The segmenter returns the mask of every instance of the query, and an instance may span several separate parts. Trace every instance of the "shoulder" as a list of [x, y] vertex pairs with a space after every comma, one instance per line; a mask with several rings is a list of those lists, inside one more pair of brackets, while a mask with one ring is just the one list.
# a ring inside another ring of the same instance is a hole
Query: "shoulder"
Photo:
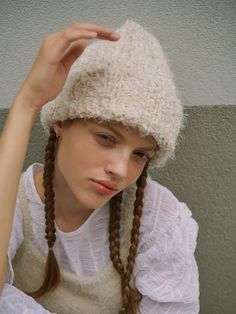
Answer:
[[143, 200], [143, 213], [141, 231], [151, 233], [155, 232], [156, 237], [163, 235], [165, 231], [169, 229], [173, 224], [177, 223], [181, 216], [189, 217], [193, 215], [191, 211], [186, 204], [178, 200], [178, 199], [171, 190], [154, 180], [150, 177], [148, 177]]
[[168, 205], [171, 203], [174, 205], [175, 205], [180, 202], [179, 201], [175, 195], [171, 190], [166, 187], [162, 185], [158, 182], [154, 180], [149, 176], [147, 179], [147, 184], [145, 190], [146, 198], [150, 199], [151, 197], [153, 205], [160, 205], [163, 203], [165, 204], [167, 201]]
[[27, 199], [26, 200], [28, 204], [29, 201], [34, 203], [35, 205], [38, 200], [35, 197], [35, 193], [32, 192], [34, 187], [33, 186], [33, 172], [35, 167], [38, 167], [38, 163], [37, 163], [30, 165], [26, 170], [26, 171], [21, 174], [21, 177], [19, 182], [18, 191], [16, 199], [14, 214], [12, 232], [12, 238], [19, 238], [18, 243], [22, 242], [23, 238], [23, 229], [25, 213], [27, 209], [23, 206], [24, 204], [23, 199]]
[[43, 169], [43, 164], [36, 162], [35, 162], [28, 167], [22, 175], [24, 179], [24, 186], [27, 199], [35, 203], [35, 202], [40, 204], [42, 205], [41, 199], [40, 199], [38, 191], [38, 187], [36, 187], [36, 178], [38, 178], [38, 175], [42, 173]]

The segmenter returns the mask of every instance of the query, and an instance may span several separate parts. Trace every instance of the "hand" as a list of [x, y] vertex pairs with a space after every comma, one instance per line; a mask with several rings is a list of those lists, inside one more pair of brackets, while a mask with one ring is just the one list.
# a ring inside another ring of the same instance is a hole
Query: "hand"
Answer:
[[67, 27], [61, 32], [52, 33], [46, 36], [43, 41], [38, 54], [33, 65], [22, 86], [18, 94], [25, 99], [27, 103], [28, 103], [37, 110], [40, 110], [43, 105], [57, 96], [61, 91], [64, 85], [70, 69], [75, 60], [81, 55], [86, 47], [87, 40], [97, 38], [106, 40], [115, 41], [119, 39], [119, 35], [114, 33], [113, 30], [97, 24], [88, 24], [76, 22]]

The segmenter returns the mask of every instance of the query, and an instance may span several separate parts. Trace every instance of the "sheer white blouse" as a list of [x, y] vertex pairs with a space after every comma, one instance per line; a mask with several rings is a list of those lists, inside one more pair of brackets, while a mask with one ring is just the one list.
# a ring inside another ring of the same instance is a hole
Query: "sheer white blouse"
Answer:
[[[170, 190], [148, 177], [144, 197], [144, 205], [140, 228], [140, 237], [134, 270], [135, 283], [137, 288], [143, 296], [140, 306], [140, 314], [199, 314], [199, 278], [198, 269], [194, 255], [198, 231], [198, 225], [192, 217], [192, 213], [185, 203], [179, 201]], [[56, 234], [57, 238], [54, 248], [60, 268], [84, 276], [91, 276], [102, 270], [110, 259], [109, 252], [108, 232], [106, 227], [109, 216], [109, 208], [107, 204], [92, 213], [82, 226], [72, 232], [65, 233], [56, 226]], [[21, 313], [28, 314], [45, 314], [50, 313], [34, 300], [13, 286], [14, 273], [11, 262], [24, 239], [23, 233], [22, 214], [17, 197], [12, 231], [8, 251], [8, 278], [0, 298], [0, 313], [9, 314]], [[47, 247], [44, 235], [45, 230], [44, 207], [35, 187], [33, 175], [37, 172], [42, 170], [43, 164], [35, 163], [28, 167], [24, 174], [25, 186], [28, 200], [33, 232], [33, 242], [46, 257]], [[123, 232], [121, 223], [121, 233]], [[124, 191], [124, 199], [126, 195]]]

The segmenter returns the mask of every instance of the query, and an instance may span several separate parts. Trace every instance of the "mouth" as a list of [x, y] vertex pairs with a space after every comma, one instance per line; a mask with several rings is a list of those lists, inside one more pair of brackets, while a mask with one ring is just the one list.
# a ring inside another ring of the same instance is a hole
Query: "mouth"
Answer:
[[108, 180], [91, 180], [102, 185], [106, 187], [111, 190], [116, 191], [118, 191], [118, 189], [116, 185], [112, 182]]
[[99, 182], [92, 180], [91, 179], [91, 184], [96, 191], [100, 194], [105, 195], [109, 195], [114, 194], [112, 193], [116, 192], [116, 190], [106, 186], [103, 184], [102, 184]]

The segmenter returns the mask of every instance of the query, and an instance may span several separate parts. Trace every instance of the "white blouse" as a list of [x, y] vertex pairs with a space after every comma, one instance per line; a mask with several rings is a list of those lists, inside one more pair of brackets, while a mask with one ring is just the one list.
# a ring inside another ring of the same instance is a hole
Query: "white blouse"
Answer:
[[[144, 205], [140, 228], [140, 237], [134, 270], [135, 284], [143, 296], [140, 306], [140, 314], [199, 314], [199, 278], [198, 269], [194, 255], [198, 230], [198, 225], [192, 217], [192, 213], [185, 203], [179, 201], [170, 190], [153, 180], [149, 175], [144, 195]], [[109, 259], [109, 235], [106, 227], [109, 216], [109, 207], [107, 203], [102, 208], [97, 208], [77, 230], [68, 233], [61, 231], [56, 224], [56, 240], [54, 249], [60, 268], [84, 276], [91, 276], [102, 270], [106, 265]], [[22, 213], [19, 205], [19, 201], [17, 197], [12, 231], [8, 251], [8, 278], [0, 298], [0, 313], [9, 314], [21, 313], [28, 314], [46, 314], [51, 312], [46, 310], [32, 298], [28, 296], [13, 286], [14, 273], [11, 262], [24, 239], [22, 220]], [[44, 237], [45, 233], [44, 206], [35, 187], [33, 175], [44, 168], [41, 163], [35, 163], [28, 167], [24, 174], [25, 186], [32, 224], [33, 242], [46, 257], [48, 248]], [[123, 231], [121, 222], [121, 234]], [[124, 190], [124, 199], [126, 194]]]

